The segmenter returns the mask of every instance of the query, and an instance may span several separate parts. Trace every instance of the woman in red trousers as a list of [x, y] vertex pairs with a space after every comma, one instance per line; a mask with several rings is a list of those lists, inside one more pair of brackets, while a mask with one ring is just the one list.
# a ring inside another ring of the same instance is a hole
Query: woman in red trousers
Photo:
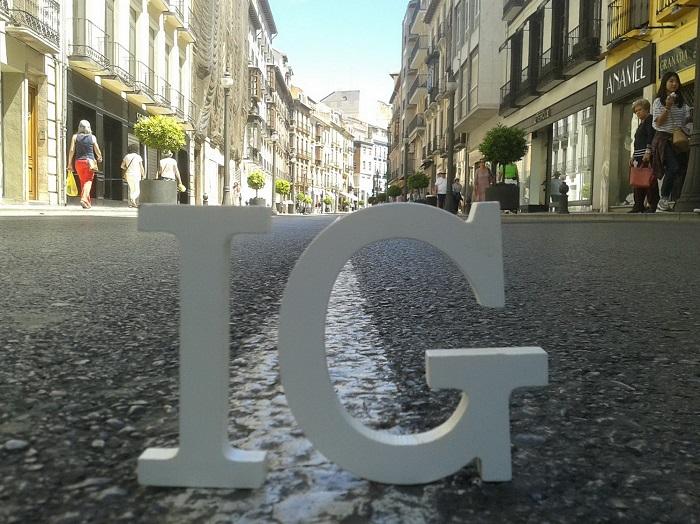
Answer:
[[90, 193], [95, 170], [97, 169], [97, 163], [102, 161], [102, 155], [97, 142], [96, 138], [92, 133], [89, 121], [85, 120], [81, 120], [79, 124], [78, 131], [72, 138], [68, 159], [68, 166], [74, 165], [74, 170], [78, 174], [81, 184], [81, 206], [87, 210], [91, 207]]

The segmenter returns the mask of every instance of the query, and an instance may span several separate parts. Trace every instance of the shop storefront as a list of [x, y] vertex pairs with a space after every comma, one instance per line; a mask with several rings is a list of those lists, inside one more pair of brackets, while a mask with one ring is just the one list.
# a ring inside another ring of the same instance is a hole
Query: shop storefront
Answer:
[[[93, 195], [98, 201], [102, 199], [115, 202], [128, 203], [128, 186], [122, 179], [121, 163], [129, 144], [139, 144], [138, 140], [133, 134], [133, 127], [139, 118], [148, 115], [141, 107], [130, 103], [123, 98], [99, 85], [93, 81], [69, 70], [67, 80], [67, 126], [69, 139], [76, 131], [79, 122], [84, 119], [89, 121], [103, 154], [103, 163], [93, 186]], [[144, 160], [148, 178], [156, 178], [158, 169], [157, 151], [146, 151], [145, 147], [141, 146], [141, 154]], [[189, 188], [189, 144], [176, 156], [183, 183]], [[181, 203], [189, 203], [188, 192], [181, 194]]]
[[[629, 195], [632, 191], [628, 183], [629, 165], [634, 135], [639, 124], [637, 117], [634, 115], [632, 106], [635, 101], [644, 98], [645, 88], [655, 83], [656, 59], [655, 46], [651, 44], [635, 52], [626, 58], [605, 70], [603, 76], [603, 105], [610, 105], [610, 149], [608, 202], [611, 208], [631, 202]], [[653, 99], [646, 97], [651, 104]]]
[[526, 156], [516, 164], [518, 169], [520, 184], [520, 210], [526, 212], [539, 212], [552, 210], [552, 197], [559, 182], [552, 182], [555, 174], [569, 186], [569, 208], [573, 211], [591, 210], [594, 179], [594, 160], [596, 116], [596, 84], [593, 84], [542, 110], [515, 125], [526, 131], [529, 146]]

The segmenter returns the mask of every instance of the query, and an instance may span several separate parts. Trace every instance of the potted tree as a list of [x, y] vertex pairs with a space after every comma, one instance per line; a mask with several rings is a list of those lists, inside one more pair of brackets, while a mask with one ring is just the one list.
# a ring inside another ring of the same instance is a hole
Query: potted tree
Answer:
[[263, 174], [258, 170], [251, 173], [247, 178], [247, 185], [257, 193], [254, 199], [251, 199], [251, 205], [261, 206], [265, 206], [266, 202], [264, 198], [258, 198], [258, 191], [265, 186], [265, 178]]
[[289, 181], [284, 179], [276, 179], [275, 182], [275, 192], [282, 196], [282, 202], [277, 204], [277, 212], [281, 213], [284, 208], [285, 202], [285, 198], [291, 191], [291, 185]]
[[402, 194], [402, 188], [397, 185], [393, 185], [388, 188], [386, 195], [389, 197], [396, 199], [398, 197]]
[[387, 201], [387, 193], [385, 192], [381, 192], [376, 195], [377, 203], [386, 203]]
[[408, 181], [408, 186], [411, 191], [418, 191], [418, 198], [417, 202], [426, 203], [428, 202], [424, 197], [422, 190], [428, 187], [430, 182], [429, 178], [421, 171], [417, 171], [414, 175], [409, 176]]
[[303, 211], [306, 201], [306, 194], [302, 192], [300, 192], [296, 194], [296, 201], [297, 211]]
[[[157, 151], [157, 160], [160, 161], [160, 157], [163, 151], [170, 151], [174, 154], [185, 146], [185, 134], [179, 122], [173, 117], [161, 115], [155, 115], [142, 118], [134, 125], [134, 133], [141, 143]], [[141, 203], [159, 203], [174, 204], [177, 200], [177, 183], [169, 180], [158, 180], [156, 173], [147, 173], [147, 178], [141, 181], [140, 186], [141, 193], [140, 198]]]
[[[527, 151], [527, 141], [523, 130], [516, 127], [507, 127], [499, 124], [487, 133], [479, 147], [479, 149], [487, 161], [492, 162], [494, 173], [498, 173], [498, 167], [513, 163], [522, 159]], [[501, 209], [517, 211], [519, 206], [519, 191], [518, 184], [508, 184], [501, 182], [487, 189], [486, 196], [487, 200], [499, 201]]]
[[333, 199], [329, 196], [331, 195], [325, 195], [322, 200], [323, 203], [325, 207], [325, 212], [330, 212], [330, 207], [333, 202]]

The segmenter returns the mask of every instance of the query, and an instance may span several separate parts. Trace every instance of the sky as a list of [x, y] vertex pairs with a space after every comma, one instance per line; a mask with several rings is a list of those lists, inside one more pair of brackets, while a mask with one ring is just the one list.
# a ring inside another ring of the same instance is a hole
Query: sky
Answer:
[[269, 0], [279, 35], [273, 40], [273, 47], [286, 54], [294, 72], [293, 83], [316, 101], [336, 90], [361, 90], [362, 106], [373, 100], [388, 102], [393, 90], [393, 83], [389, 75], [399, 72], [401, 63], [401, 38], [402, 22], [408, 0]]

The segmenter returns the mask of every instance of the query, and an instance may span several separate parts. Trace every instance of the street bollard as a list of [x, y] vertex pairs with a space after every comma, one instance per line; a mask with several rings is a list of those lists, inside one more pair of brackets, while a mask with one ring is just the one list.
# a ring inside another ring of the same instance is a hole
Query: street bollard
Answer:
[[206, 194], [203, 194], [203, 200], [202, 205], [208, 205], [208, 194], [204, 193]]

